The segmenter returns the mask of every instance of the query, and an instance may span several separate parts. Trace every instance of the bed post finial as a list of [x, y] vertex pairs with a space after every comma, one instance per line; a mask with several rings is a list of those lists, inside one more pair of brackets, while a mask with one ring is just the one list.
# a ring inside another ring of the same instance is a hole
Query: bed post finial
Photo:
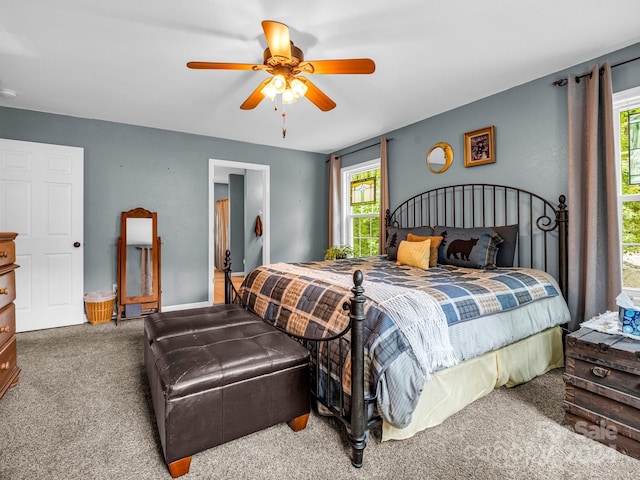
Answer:
[[231, 253], [228, 248], [225, 253], [224, 272], [225, 283], [224, 284], [224, 301], [226, 305], [232, 303], [232, 294], [231, 269]]
[[352, 464], [356, 467], [361, 467], [363, 462], [363, 453], [366, 443], [367, 408], [365, 408], [364, 393], [364, 301], [363, 274], [360, 270], [356, 270], [353, 275], [354, 286], [351, 290], [353, 294], [350, 311], [352, 351], [351, 371], [352, 393], [350, 441], [352, 449]]
[[386, 254], [386, 246], [388, 242], [388, 230], [390, 226], [391, 228], [391, 214], [390, 209], [386, 209], [385, 214], [385, 231], [384, 238], [385, 244], [380, 250], [381, 252]]
[[558, 237], [559, 247], [558, 251], [559, 273], [559, 285], [564, 298], [567, 299], [568, 291], [568, 213], [565, 195], [559, 195], [559, 201], [558, 208], [556, 212], [556, 224], [558, 225], [559, 233]]

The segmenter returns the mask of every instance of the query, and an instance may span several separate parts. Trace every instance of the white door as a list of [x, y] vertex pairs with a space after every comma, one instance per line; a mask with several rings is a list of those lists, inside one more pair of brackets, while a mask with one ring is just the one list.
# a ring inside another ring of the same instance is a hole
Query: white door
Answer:
[[18, 232], [16, 240], [16, 263], [21, 266], [16, 271], [16, 331], [25, 331], [84, 323], [83, 286], [83, 178], [84, 152], [82, 148], [0, 139], [0, 231]]

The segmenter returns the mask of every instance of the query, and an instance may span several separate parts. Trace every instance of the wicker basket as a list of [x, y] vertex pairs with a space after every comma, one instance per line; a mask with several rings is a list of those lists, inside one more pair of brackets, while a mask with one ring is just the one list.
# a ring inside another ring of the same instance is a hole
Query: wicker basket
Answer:
[[115, 298], [107, 299], [103, 301], [95, 301], [85, 298], [85, 305], [87, 317], [89, 321], [92, 325], [107, 323], [112, 320]]

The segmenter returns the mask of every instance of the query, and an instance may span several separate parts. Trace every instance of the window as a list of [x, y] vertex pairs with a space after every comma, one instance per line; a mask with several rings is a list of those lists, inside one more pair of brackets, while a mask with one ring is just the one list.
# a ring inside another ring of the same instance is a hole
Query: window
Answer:
[[640, 87], [614, 94], [614, 123], [616, 142], [616, 155], [618, 159], [620, 186], [618, 198], [621, 222], [623, 286], [626, 293], [633, 297], [640, 296]]
[[[380, 160], [372, 161], [341, 169], [342, 181], [342, 217], [343, 221], [342, 234], [343, 243], [352, 247], [354, 257], [369, 256], [378, 254], [380, 219]], [[365, 200], [370, 199], [370, 195], [366, 195], [364, 187], [375, 185], [375, 202], [362, 201], [365, 195]], [[360, 192], [360, 204], [357, 200], [352, 204], [353, 192]], [[352, 182], [356, 182], [353, 185], [354, 190], [352, 191]], [[375, 177], [375, 181], [370, 180]]]

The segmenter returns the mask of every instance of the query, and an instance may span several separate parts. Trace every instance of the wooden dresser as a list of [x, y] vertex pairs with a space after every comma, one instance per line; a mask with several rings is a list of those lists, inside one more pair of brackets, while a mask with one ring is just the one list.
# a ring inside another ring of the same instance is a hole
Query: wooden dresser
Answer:
[[566, 363], [565, 372], [566, 396], [564, 404], [566, 421], [574, 431], [607, 445], [640, 460], [640, 342], [620, 335], [611, 335], [583, 328], [566, 337]]
[[17, 356], [15, 330], [15, 308], [14, 301], [16, 297], [15, 280], [15, 270], [19, 267], [15, 263], [15, 245], [14, 240], [18, 234], [9, 232], [0, 232], [0, 398], [2, 398], [7, 390], [18, 382], [20, 369], [17, 365]]

